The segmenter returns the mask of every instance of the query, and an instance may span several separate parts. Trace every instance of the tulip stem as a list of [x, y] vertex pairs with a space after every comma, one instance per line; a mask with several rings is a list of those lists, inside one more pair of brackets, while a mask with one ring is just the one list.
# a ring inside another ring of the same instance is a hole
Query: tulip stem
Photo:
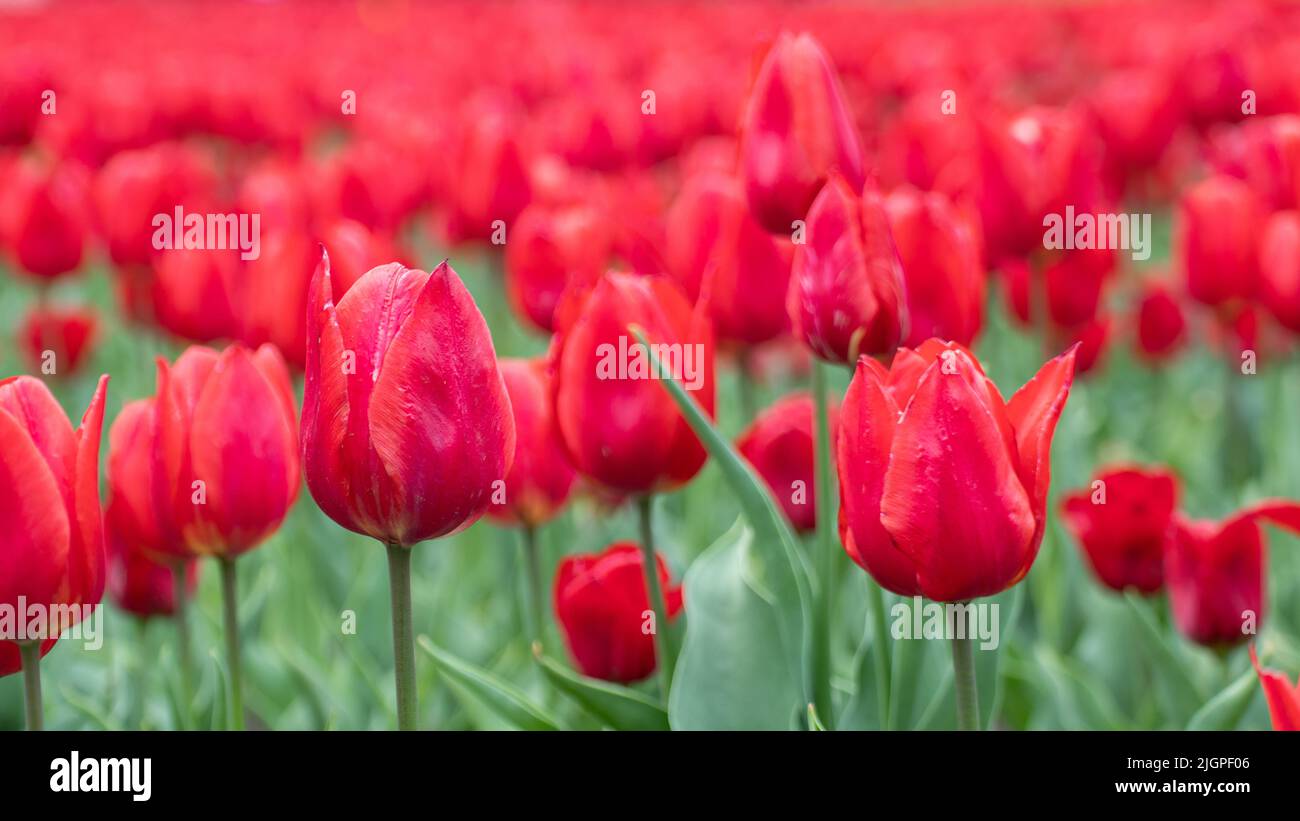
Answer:
[[41, 644], [39, 640], [18, 643], [22, 666], [24, 683], [26, 722], [26, 729], [38, 731], [43, 729], [43, 714], [40, 672]]
[[188, 729], [191, 721], [192, 675], [188, 613], [187, 567], [184, 561], [173, 563], [172, 570], [174, 589], [174, 610], [173, 617], [176, 627], [179, 668], [182, 688], [181, 719], [184, 723], [183, 729]]
[[958, 730], [979, 730], [980, 726], [976, 673], [974, 665], [974, 651], [975, 637], [964, 636], [952, 638], [952, 647]]
[[812, 375], [812, 390], [814, 402], [816, 437], [814, 494], [816, 523], [816, 562], [818, 587], [822, 600], [814, 615], [814, 650], [815, 666], [813, 699], [822, 722], [827, 729], [834, 729], [831, 688], [832, 653], [830, 634], [834, 611], [834, 563], [835, 555], [834, 488], [827, 395], [827, 366], [815, 358]]
[[658, 572], [653, 531], [653, 494], [646, 494], [637, 499], [639, 518], [643, 569], [649, 593], [649, 599], [654, 615], [654, 636], [662, 697], [667, 702], [675, 664], [669, 630], [665, 600]]
[[525, 525], [522, 530], [523, 550], [525, 557], [528, 584], [526, 613], [530, 622], [527, 626], [530, 641], [541, 641], [543, 626], [543, 604], [539, 550], [536, 529], [533, 525]]
[[229, 711], [229, 727], [233, 730], [244, 730], [244, 723], [239, 632], [236, 565], [233, 558], [219, 557], [223, 597], [224, 629], [227, 647], [230, 700]]
[[391, 541], [387, 546], [389, 565], [390, 593], [393, 633], [398, 726], [398, 730], [416, 730], [417, 698], [415, 676], [414, 639], [411, 597], [410, 570], [411, 550]]

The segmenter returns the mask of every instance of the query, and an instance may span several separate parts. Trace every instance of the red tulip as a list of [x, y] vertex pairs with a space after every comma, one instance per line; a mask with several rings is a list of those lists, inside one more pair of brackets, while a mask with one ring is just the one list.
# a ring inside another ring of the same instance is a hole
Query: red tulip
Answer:
[[239, 252], [234, 250], [178, 249], [158, 253], [151, 292], [155, 318], [160, 327], [183, 340], [204, 343], [237, 336], [238, 328], [236, 291], [242, 278]]
[[99, 322], [94, 310], [70, 307], [38, 307], [28, 311], [19, 330], [19, 342], [33, 371], [63, 376], [75, 373], [93, 346]]
[[1264, 586], [1266, 559], [1266, 538], [1260, 526], [1260, 519], [1300, 533], [1300, 504], [1280, 501], [1259, 503], [1220, 522], [1186, 519], [1177, 515], [1165, 559], [1165, 578], [1175, 623], [1189, 639], [1205, 645], [1235, 644], [1246, 640], [1261, 627], [1264, 613]]
[[784, 302], [790, 275], [793, 246], [787, 238], [768, 234], [750, 213], [740, 181], [728, 175], [708, 171], [688, 180], [667, 216], [667, 267], [692, 300], [705, 297], [718, 340], [746, 345], [763, 343], [787, 331], [790, 323]]
[[1225, 130], [1211, 140], [1211, 159], [1216, 169], [1225, 174], [1243, 180], [1262, 197], [1265, 206], [1271, 209], [1291, 209], [1300, 207], [1300, 150], [1300, 116], [1288, 114], [1272, 117], [1250, 118], [1237, 127]]
[[1186, 320], [1180, 303], [1167, 286], [1154, 282], [1146, 284], [1139, 299], [1137, 326], [1137, 338], [1139, 350], [1146, 357], [1153, 360], [1165, 359], [1177, 352], [1186, 341]]
[[818, 356], [830, 362], [853, 363], [860, 354], [877, 355], [887, 353], [899, 344], [904, 332], [906, 303], [901, 266], [893, 241], [883, 200], [870, 182], [860, 198], [844, 179], [834, 175], [816, 198], [808, 212], [806, 242], [796, 246], [787, 304], [794, 332]]
[[845, 102], [836, 73], [818, 41], [809, 34], [781, 34], [767, 53], [753, 85], [741, 127], [741, 168], [751, 209], [760, 222], [772, 233], [790, 233], [793, 221], [802, 219], [819, 191], [835, 172], [844, 177], [855, 190], [864, 182], [864, 158], [858, 134]]
[[1094, 319], [1084, 324], [1071, 329], [1068, 333], [1053, 335], [1057, 338], [1064, 337], [1064, 347], [1077, 346], [1075, 362], [1075, 374], [1080, 376], [1088, 373], [1100, 365], [1107, 350], [1107, 345], [1110, 339], [1113, 321], [1109, 315], [1100, 315]]
[[[714, 409], [713, 339], [709, 325], [699, 310], [693, 311], [675, 283], [667, 279], [610, 272], [601, 277], [593, 288], [571, 292], [557, 313], [557, 334], [551, 350], [555, 411], [562, 437], [574, 465], [580, 472], [611, 489], [631, 494], [656, 492], [682, 485], [695, 475], [706, 460], [706, 453], [664, 387], [657, 383], [660, 376], [677, 378], [711, 416]], [[667, 375], [654, 372], [649, 357], [629, 328], [640, 325], [650, 342], [672, 361], [663, 361]]]
[[[75, 606], [69, 617], [79, 619], [81, 606], [97, 604], [102, 598], [105, 582], [105, 552], [99, 492], [99, 450], [108, 377], [103, 375], [76, 432], [57, 401], [41, 381], [24, 375], [0, 380], [0, 500], [0, 532], [6, 534], [0, 544], [0, 606], [15, 614], [23, 607]], [[0, 676], [21, 670], [16, 642], [0, 640]], [[49, 626], [53, 636], [70, 623]]]
[[1060, 329], [1072, 329], [1095, 320], [1102, 305], [1102, 299], [1106, 284], [1115, 268], [1115, 253], [1108, 249], [1079, 249], [1066, 252], [1057, 257], [1046, 267], [1043, 277], [1043, 285], [1045, 289], [1047, 313], [1053, 327]]
[[0, 215], [5, 224], [2, 233], [7, 236], [19, 268], [37, 278], [50, 279], [75, 271], [81, 266], [88, 225], [86, 204], [87, 184], [84, 171], [75, 163], [63, 163], [55, 166], [19, 161], [11, 167], [6, 185], [12, 188], [5, 196], [9, 213]]
[[1065, 497], [1062, 506], [1065, 522], [1080, 543], [1094, 571], [1102, 583], [1118, 592], [1131, 587], [1146, 595], [1160, 590], [1163, 585], [1164, 551], [1177, 501], [1177, 481], [1173, 475], [1165, 471], [1134, 468], [1116, 468], [1097, 474], [1091, 488], [1082, 489]]
[[885, 202], [904, 277], [909, 330], [905, 344], [915, 346], [934, 336], [969, 346], [982, 325], [985, 283], [977, 229], [957, 213], [949, 200], [941, 194], [920, 192], [910, 186], [893, 191]]
[[501, 359], [499, 365], [513, 411], [517, 442], [514, 461], [505, 479], [505, 502], [493, 504], [487, 513], [500, 521], [532, 527], [548, 521], [562, 508], [572, 490], [576, 475], [563, 446], [552, 408], [550, 379], [544, 360]]
[[[796, 530], [809, 532], [815, 529], [814, 403], [810, 394], [799, 393], [785, 397], [760, 413], [746, 431], [738, 438], [736, 446], [741, 455], [751, 463], [770, 489]], [[838, 423], [838, 406], [829, 409], [831, 437], [834, 442]]]
[[937, 601], [958, 601], [995, 594], [1022, 580], [1034, 560], [1043, 535], [1049, 481], [1051, 440], [1073, 379], [1074, 348], [1049, 362], [1006, 403], [968, 349], [931, 339], [917, 349], [899, 348], [889, 370], [871, 358], [861, 357], [841, 410], [837, 449], [841, 494], [841, 530], [847, 552], [884, 587], [901, 595], [920, 594]]
[[173, 563], [191, 556], [174, 518], [169, 500], [172, 494], [165, 484], [167, 474], [159, 444], [157, 402], [154, 396], [126, 403], [110, 427], [108, 464], [109, 500], [105, 513], [107, 527], [130, 551], [143, 553], [156, 562]]
[[1180, 205], [1183, 262], [1185, 266], [1188, 296], [1214, 308], [1235, 299], [1250, 299], [1255, 295], [1258, 278], [1257, 254], [1259, 232], [1263, 222], [1264, 212], [1258, 197], [1245, 183], [1231, 177], [1215, 176], [1196, 184], [1183, 195]]
[[585, 285], [594, 283], [604, 271], [609, 260], [612, 240], [608, 226], [598, 212], [588, 207], [551, 207], [538, 204], [524, 209], [513, 226], [506, 243], [505, 268], [507, 293], [517, 315], [544, 331], [554, 331], [554, 312], [567, 285], [572, 281]]
[[[600, 554], [567, 556], [557, 568], [554, 592], [555, 611], [569, 650], [579, 670], [586, 676], [622, 683], [638, 682], [653, 673], [656, 666], [654, 635], [645, 629], [647, 616], [651, 611], [641, 548], [632, 542], [613, 544]], [[674, 619], [683, 608], [681, 587], [670, 585], [669, 570], [661, 555], [656, 554], [657, 569], [664, 592], [667, 619]], [[656, 630], [666, 630], [668, 625], [653, 625]]]
[[253, 352], [236, 342], [220, 353], [205, 347], [191, 346], [171, 365], [158, 358], [156, 469], [157, 503], [165, 505], [188, 554], [232, 559], [260, 544], [279, 527], [297, 495], [300, 481], [296, 437], [296, 415], [292, 388], [285, 361], [273, 346], [265, 345]]
[[1300, 731], [1300, 682], [1293, 686], [1284, 674], [1273, 670], [1262, 668], [1259, 663], [1254, 644], [1250, 648], [1251, 660], [1265, 693], [1273, 729], [1279, 731]]
[[323, 256], [312, 283], [309, 301], [306, 380], [301, 441], [303, 463], [309, 489], [322, 510], [343, 527], [390, 544], [409, 545], [464, 529], [488, 510], [493, 483], [507, 476], [515, 451], [515, 425], [487, 325], [458, 276], [444, 261], [431, 274], [394, 263], [370, 269], [335, 305], [328, 256]]
[[450, 206], [444, 229], [448, 241], [454, 244], [471, 240], [488, 241], [495, 231], [494, 223], [499, 220], [510, 226], [530, 201], [532, 190], [525, 153], [516, 137], [519, 130], [514, 114], [494, 101], [474, 101], [470, 106], [458, 147], [453, 173], [455, 182], [449, 187]]
[[1260, 242], [1258, 262], [1260, 273], [1260, 299], [1281, 325], [1294, 332], [1300, 333], [1300, 211], [1281, 211], [1273, 214], [1264, 224]]
[[1172, 140], [1179, 123], [1180, 107], [1169, 77], [1159, 69], [1114, 70], [1102, 78], [1090, 101], [1090, 107], [1097, 122], [1098, 130], [1113, 161], [1121, 172], [1130, 174], [1154, 167]]
[[119, 608], [144, 619], [157, 615], [169, 616], [174, 613], [175, 605], [174, 572], [185, 572], [187, 589], [192, 595], [197, 585], [199, 562], [190, 560], [178, 565], [160, 563], [141, 551], [128, 545], [119, 537], [110, 524], [107, 530], [108, 560], [107, 586], [109, 594]]

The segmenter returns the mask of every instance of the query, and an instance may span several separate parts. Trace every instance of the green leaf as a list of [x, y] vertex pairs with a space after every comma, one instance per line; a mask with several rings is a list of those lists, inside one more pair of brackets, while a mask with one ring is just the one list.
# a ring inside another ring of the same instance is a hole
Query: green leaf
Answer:
[[1230, 730], [1235, 729], [1246, 712], [1256, 694], [1260, 689], [1254, 668], [1248, 668], [1242, 675], [1209, 700], [1188, 722], [1186, 730]]
[[791, 661], [794, 655], [784, 643], [782, 624], [798, 618], [797, 602], [776, 595], [771, 564], [757, 546], [751, 530], [740, 520], [691, 565], [683, 584], [689, 621], [669, 701], [669, 717], [673, 729], [788, 729], [805, 714], [807, 703], [799, 666]]
[[456, 657], [435, 645], [427, 636], [422, 635], [417, 638], [417, 644], [433, 661], [444, 681], [458, 696], [479, 702], [512, 726], [524, 730], [561, 730], [560, 722], [530, 700], [518, 689], [486, 670]]
[[1203, 706], [1203, 699], [1189, 671], [1166, 637], [1160, 630], [1150, 612], [1148, 604], [1136, 592], [1129, 591], [1124, 596], [1139, 626], [1138, 635], [1152, 656], [1160, 662], [1152, 667], [1167, 697], [1178, 715], [1192, 715]]
[[810, 703], [807, 708], [808, 721], [809, 729], [816, 731], [825, 731], [826, 729], [819, 718], [816, 709], [815, 705]]
[[641, 692], [615, 684], [583, 676], [565, 667], [542, 653], [540, 644], [535, 644], [533, 650], [535, 660], [548, 680], [559, 690], [613, 729], [636, 730], [669, 730], [668, 716], [664, 708]]

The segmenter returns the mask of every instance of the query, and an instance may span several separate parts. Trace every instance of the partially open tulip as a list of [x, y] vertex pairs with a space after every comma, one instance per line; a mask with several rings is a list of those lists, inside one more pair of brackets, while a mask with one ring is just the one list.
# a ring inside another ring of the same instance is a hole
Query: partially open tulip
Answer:
[[1300, 504], [1282, 501], [1270, 501], [1257, 504], [1222, 521], [1190, 520], [1177, 515], [1165, 559], [1165, 579], [1175, 623], [1181, 632], [1195, 642], [1210, 646], [1232, 645], [1245, 641], [1258, 632], [1264, 618], [1267, 541], [1260, 523], [1270, 523], [1300, 533]]
[[1137, 343], [1139, 352], [1149, 360], [1158, 361], [1166, 359], [1176, 353], [1186, 341], [1187, 323], [1181, 303], [1168, 286], [1157, 282], [1147, 284], [1138, 299], [1137, 320]]
[[892, 192], [885, 202], [904, 277], [909, 328], [905, 345], [915, 346], [932, 337], [947, 339], [965, 345], [972, 343], [982, 324], [985, 289], [985, 281], [977, 228], [941, 194], [905, 187]]
[[864, 182], [864, 160], [859, 135], [845, 103], [837, 74], [819, 43], [812, 35], [782, 33], [767, 53], [750, 92], [741, 127], [741, 167], [750, 206], [758, 220], [772, 233], [790, 233], [793, 221], [803, 219], [816, 194], [834, 171], [843, 176], [855, 190]]
[[[748, 429], [738, 439], [736, 445], [741, 455], [750, 462], [769, 488], [796, 530], [809, 532], [815, 529], [814, 401], [808, 393], [798, 393], [784, 398], [760, 412]], [[836, 436], [838, 408], [829, 409], [831, 442]]]
[[1254, 644], [1250, 648], [1251, 660], [1264, 690], [1273, 729], [1279, 731], [1300, 731], [1300, 681], [1293, 685], [1284, 673], [1260, 667]]
[[499, 365], [512, 408], [516, 434], [515, 457], [503, 484], [504, 501], [494, 503], [487, 513], [499, 521], [533, 527], [548, 521], [560, 510], [568, 498], [576, 477], [560, 438], [551, 403], [550, 377], [544, 360], [501, 359]]
[[5, 196], [8, 212], [0, 215], [5, 224], [2, 233], [8, 236], [18, 268], [37, 278], [50, 279], [75, 271], [81, 265], [89, 225], [87, 203], [88, 182], [84, 170], [73, 162], [54, 164], [19, 161], [12, 166], [6, 184], [10, 189]]
[[1189, 188], [1183, 195], [1179, 210], [1182, 254], [1188, 294], [1192, 299], [1212, 307], [1217, 307], [1234, 300], [1249, 299], [1255, 296], [1258, 280], [1258, 238], [1264, 219], [1264, 210], [1259, 198], [1247, 184], [1237, 179], [1220, 175], [1209, 178]]
[[572, 281], [585, 285], [592, 283], [604, 272], [610, 256], [612, 239], [604, 218], [595, 210], [585, 206], [557, 207], [535, 204], [522, 211], [508, 236], [505, 258], [506, 291], [516, 314], [547, 333], [554, 329], [554, 312], [566, 287]]
[[1116, 591], [1132, 588], [1147, 594], [1160, 590], [1163, 584], [1164, 551], [1177, 501], [1177, 482], [1173, 474], [1160, 470], [1146, 470], [1138, 468], [1116, 468], [1099, 473], [1089, 487], [1066, 496], [1062, 504], [1065, 522], [1081, 545], [1090, 565], [1102, 583]]
[[901, 267], [882, 198], [870, 182], [861, 196], [845, 179], [835, 175], [820, 192], [808, 212], [805, 241], [796, 245], [787, 303], [794, 332], [820, 359], [852, 365], [861, 354], [878, 355], [890, 352], [899, 344], [905, 331], [906, 298]]
[[31, 369], [42, 374], [64, 376], [75, 373], [86, 358], [94, 343], [99, 323], [96, 313], [88, 308], [53, 306], [43, 307], [37, 306], [27, 312], [19, 329], [19, 342]]
[[[649, 623], [650, 605], [641, 549], [636, 543], [613, 544], [600, 554], [567, 556], [557, 568], [554, 591], [555, 611], [567, 645], [578, 669], [586, 676], [621, 683], [640, 681], [656, 670], [656, 651], [653, 632], [668, 629], [668, 625]], [[683, 605], [681, 587], [671, 585], [669, 570], [661, 555], [656, 554], [657, 573], [664, 590], [668, 619], [675, 619]]]
[[789, 320], [785, 304], [794, 247], [788, 236], [771, 235], [751, 216], [740, 181], [729, 175], [709, 171], [688, 181], [667, 215], [667, 266], [692, 300], [705, 299], [718, 341], [752, 345], [771, 340], [789, 329]]
[[1264, 224], [1259, 249], [1260, 299], [1280, 324], [1293, 332], [1300, 333], [1300, 212], [1290, 210], [1274, 213]]
[[901, 595], [920, 594], [937, 601], [959, 601], [995, 594], [1019, 582], [1030, 568], [1040, 545], [1045, 524], [1052, 435], [1073, 381], [1074, 348], [1048, 363], [1006, 403], [971, 352], [956, 344], [930, 340], [915, 349], [899, 348], [889, 369], [867, 357], [861, 358], [839, 414], [838, 465], [841, 493], [841, 528], [848, 554], [886, 588]]
[[[555, 411], [563, 441], [577, 470], [613, 490], [631, 494], [643, 494], [674, 488], [690, 480], [706, 461], [706, 453], [659, 379], [673, 377], [681, 383], [711, 416], [714, 410], [714, 347], [709, 323], [699, 310], [693, 310], [676, 284], [670, 279], [609, 272], [592, 288], [570, 294], [557, 315], [557, 333], [551, 350]], [[660, 354], [667, 373], [656, 372], [647, 353], [629, 328], [639, 326]]]

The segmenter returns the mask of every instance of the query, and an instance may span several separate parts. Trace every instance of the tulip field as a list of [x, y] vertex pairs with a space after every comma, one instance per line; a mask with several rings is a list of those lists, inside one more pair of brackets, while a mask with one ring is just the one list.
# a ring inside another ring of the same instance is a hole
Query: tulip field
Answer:
[[1300, 6], [1279, 0], [917, 4], [548, 0], [528, 2], [72, 2], [0, 5], [0, 729], [153, 730], [1270, 730], [1300, 730]]

